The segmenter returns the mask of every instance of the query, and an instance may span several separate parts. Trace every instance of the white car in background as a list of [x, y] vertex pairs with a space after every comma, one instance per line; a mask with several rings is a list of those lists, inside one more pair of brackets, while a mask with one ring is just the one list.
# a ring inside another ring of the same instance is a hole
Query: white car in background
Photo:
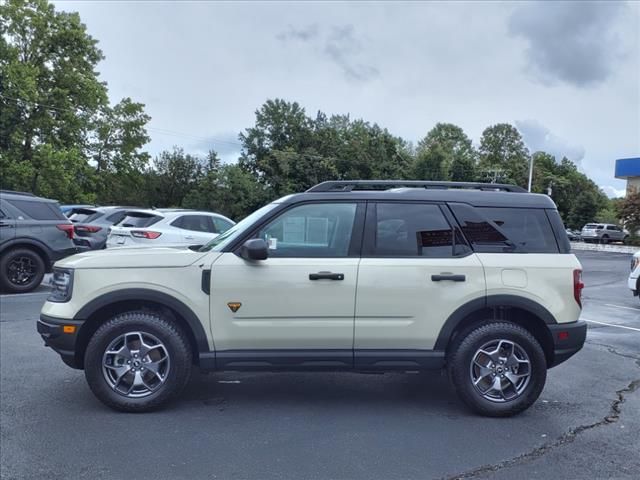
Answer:
[[628, 282], [628, 286], [631, 290], [634, 296], [640, 296], [640, 250], [633, 255], [631, 263], [631, 272], [629, 276]]
[[111, 227], [106, 244], [107, 248], [138, 246], [197, 245], [204, 245], [236, 224], [227, 217], [215, 213], [181, 209], [137, 209], [128, 211], [126, 216], [119, 222]]

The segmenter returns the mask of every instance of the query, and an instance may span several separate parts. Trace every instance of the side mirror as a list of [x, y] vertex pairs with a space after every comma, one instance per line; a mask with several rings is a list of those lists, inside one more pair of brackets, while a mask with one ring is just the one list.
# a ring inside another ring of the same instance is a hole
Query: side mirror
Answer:
[[246, 260], [254, 261], [255, 260], [266, 260], [268, 257], [268, 246], [265, 240], [258, 238], [248, 240], [240, 247], [240, 256]]

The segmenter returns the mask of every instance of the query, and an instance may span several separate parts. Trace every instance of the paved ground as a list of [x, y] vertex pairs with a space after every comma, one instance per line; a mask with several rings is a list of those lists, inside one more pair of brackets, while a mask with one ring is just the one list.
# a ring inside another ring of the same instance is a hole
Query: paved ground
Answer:
[[631, 256], [585, 252], [578, 254], [585, 268], [585, 308], [583, 318], [601, 323], [591, 323], [586, 347], [576, 357], [549, 372], [548, 383], [539, 401], [525, 413], [512, 419], [487, 419], [468, 414], [439, 373], [376, 375], [326, 374], [250, 374], [196, 375], [181, 401], [160, 412], [149, 414], [117, 414], [102, 406], [90, 393], [82, 373], [65, 367], [52, 351], [43, 347], [34, 324], [47, 289], [32, 294], [0, 297], [0, 466], [2, 479], [148, 478], [231, 479], [307, 479], [554, 478], [572, 479], [637, 478], [640, 464], [640, 302], [627, 291], [625, 281]]

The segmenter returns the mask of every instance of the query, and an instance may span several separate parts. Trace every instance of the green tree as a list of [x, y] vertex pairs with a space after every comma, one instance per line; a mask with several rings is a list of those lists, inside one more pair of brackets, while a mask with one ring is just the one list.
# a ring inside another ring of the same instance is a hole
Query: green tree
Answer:
[[202, 160], [192, 155], [185, 154], [183, 149], [174, 146], [173, 151], [163, 151], [154, 159], [153, 166], [147, 174], [147, 204], [157, 207], [180, 207], [189, 193], [199, 185], [203, 178]]
[[139, 190], [134, 187], [138, 184], [140, 174], [147, 166], [149, 159], [149, 155], [146, 151], [142, 151], [142, 147], [150, 140], [146, 130], [146, 125], [151, 118], [145, 113], [143, 104], [134, 102], [130, 98], [126, 98], [113, 107], [107, 106], [102, 108], [99, 114], [93, 121], [93, 133], [88, 146], [88, 153], [95, 164], [97, 195], [100, 202], [109, 203], [129, 203], [137, 200]]
[[453, 124], [447, 123], [437, 123], [435, 127], [431, 129], [423, 139], [418, 142], [417, 151], [417, 161], [423, 152], [438, 148], [443, 153], [445, 157], [442, 164], [442, 180], [463, 181], [474, 181], [475, 171], [476, 153], [471, 141], [461, 128]]
[[0, 152], [0, 168], [4, 172], [1, 181], [3, 187], [25, 189], [33, 192], [46, 191], [62, 200], [69, 198], [69, 185], [60, 184], [57, 179], [41, 175], [50, 167], [47, 158], [51, 152], [75, 159], [65, 168], [75, 168], [68, 176], [82, 180], [87, 174], [85, 162], [79, 161], [91, 119], [99, 109], [107, 104], [106, 85], [98, 80], [96, 66], [103, 56], [97, 45], [97, 41], [87, 34], [85, 27], [76, 13], [56, 12], [53, 5], [44, 0], [9, 0], [0, 4]]
[[622, 201], [619, 206], [620, 216], [626, 228], [636, 237], [640, 236], [640, 191], [634, 190], [627, 193], [626, 197]]
[[418, 153], [413, 170], [413, 177], [420, 180], [430, 180], [439, 181], [446, 180], [447, 175], [445, 171], [448, 158], [444, 151], [438, 146], [432, 146], [427, 149], [424, 149]]
[[479, 154], [480, 168], [486, 172], [493, 171], [493, 177], [501, 176], [505, 181], [526, 187], [528, 180], [529, 153], [519, 132], [513, 125], [503, 123], [490, 126], [483, 131], [480, 142]]

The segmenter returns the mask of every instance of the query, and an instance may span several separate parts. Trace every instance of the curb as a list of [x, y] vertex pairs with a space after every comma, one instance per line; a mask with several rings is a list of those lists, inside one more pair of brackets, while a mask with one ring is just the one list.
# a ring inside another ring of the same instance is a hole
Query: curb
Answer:
[[617, 253], [624, 253], [633, 254], [640, 251], [640, 247], [636, 246], [616, 245], [611, 245], [609, 244], [605, 245], [594, 243], [574, 242], [570, 242], [572, 250], [595, 251]]

